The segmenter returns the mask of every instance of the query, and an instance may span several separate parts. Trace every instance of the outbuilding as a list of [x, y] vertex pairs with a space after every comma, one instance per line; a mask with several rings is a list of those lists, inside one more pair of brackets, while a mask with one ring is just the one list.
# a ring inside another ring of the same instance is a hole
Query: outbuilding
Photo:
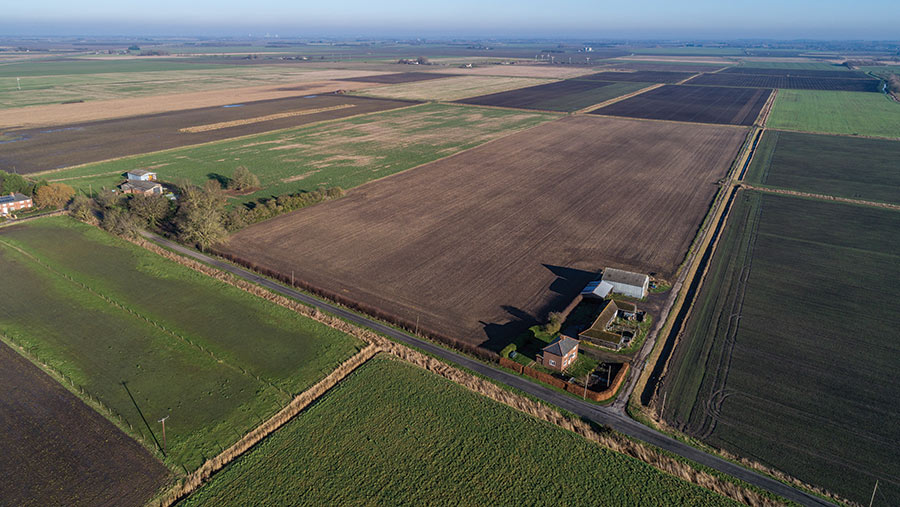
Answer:
[[136, 169], [127, 172], [126, 176], [129, 181], [157, 181], [157, 173], [141, 169]]
[[581, 294], [586, 297], [593, 297], [602, 299], [608, 296], [610, 292], [624, 295], [638, 299], [642, 299], [646, 297], [649, 285], [649, 276], [644, 274], [630, 272], [613, 268], [606, 268], [603, 272], [600, 280], [590, 282], [584, 289]]
[[118, 186], [122, 193], [127, 194], [158, 195], [162, 195], [164, 191], [162, 184], [152, 181], [128, 181]]

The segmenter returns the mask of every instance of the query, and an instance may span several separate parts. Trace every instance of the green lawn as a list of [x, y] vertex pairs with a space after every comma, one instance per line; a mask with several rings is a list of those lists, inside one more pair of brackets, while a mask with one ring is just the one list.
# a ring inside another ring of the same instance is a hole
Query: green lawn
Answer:
[[827, 133], [856, 135], [891, 138], [900, 138], [900, 105], [879, 93], [799, 90], [779, 90], [767, 123], [768, 128]]
[[0, 332], [73, 380], [127, 421], [131, 433], [153, 448], [151, 436], [141, 414], [159, 439], [157, 419], [168, 414], [167, 433], [170, 456], [166, 463], [191, 469], [232, 443], [362, 347], [361, 341], [187, 268], [68, 217], [52, 217], [0, 229], [0, 262], [6, 287], [16, 295], [0, 304]]
[[900, 141], [767, 130], [760, 142], [747, 176], [747, 182], [807, 192], [867, 200], [900, 203], [900, 171], [897, 166], [900, 155]]
[[263, 190], [241, 198], [246, 201], [268, 196], [315, 189], [321, 186], [338, 186], [346, 189], [432, 161], [558, 117], [557, 115], [452, 105], [430, 104], [411, 108], [362, 116], [339, 121], [262, 134], [245, 138], [159, 152], [45, 174], [48, 179], [65, 181], [80, 190], [111, 188], [122, 180], [121, 174], [132, 168], [153, 166], [163, 181], [175, 181], [183, 177], [200, 184], [214, 174], [230, 176], [237, 166], [244, 165], [259, 176]]
[[462, 505], [733, 505], [732, 501], [663, 473], [643, 462], [615, 453], [577, 435], [509, 408], [417, 367], [388, 358], [376, 357], [349, 376], [317, 403], [213, 477], [212, 481], [186, 500], [184, 505], [357, 505], [361, 504]]
[[880, 484], [876, 505], [897, 505], [900, 500], [900, 468], [894, 443], [900, 441], [900, 384], [894, 380], [900, 364], [900, 311], [896, 303], [900, 297], [900, 211], [752, 192], [739, 193], [685, 329], [685, 338], [674, 351], [664, 386], [667, 421], [705, 442], [778, 469], [807, 482], [824, 487], [860, 504], [868, 502], [876, 479]]

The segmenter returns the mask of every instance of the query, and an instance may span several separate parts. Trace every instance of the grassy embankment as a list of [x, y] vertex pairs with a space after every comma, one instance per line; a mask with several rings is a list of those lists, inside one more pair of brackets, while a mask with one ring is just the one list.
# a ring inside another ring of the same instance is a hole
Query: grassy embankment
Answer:
[[237, 166], [246, 166], [259, 177], [263, 190], [239, 198], [244, 202], [268, 196], [334, 186], [346, 189], [438, 159], [555, 118], [552, 114], [513, 111], [473, 107], [429, 104], [417, 107], [251, 136], [193, 147], [181, 148], [88, 165], [41, 175], [49, 179], [64, 181], [79, 190], [111, 188], [123, 180], [121, 174], [132, 168], [155, 167], [162, 181], [175, 181], [183, 177], [200, 184], [215, 174], [230, 176]]
[[729, 500], [661, 472], [644, 463], [606, 449], [558, 427], [540, 421], [419, 368], [394, 360], [378, 357], [365, 364], [305, 412], [214, 477], [210, 483], [186, 500], [184, 505], [270, 503], [336, 504], [361, 503], [548, 504], [564, 500], [568, 504], [697, 505], [732, 505]]
[[739, 195], [730, 221], [686, 329], [685, 338], [676, 352], [665, 388], [665, 417], [675, 426], [712, 445], [752, 459], [861, 503], [867, 499], [877, 478], [885, 501], [895, 504], [900, 496], [900, 471], [892, 443], [900, 440], [900, 412], [893, 401], [900, 395], [899, 385], [891, 380], [900, 364], [900, 344], [895, 340], [900, 317], [894, 302], [900, 299], [900, 238], [891, 231], [900, 230], [900, 212], [837, 203], [745, 192]]
[[167, 415], [168, 466], [191, 469], [229, 445], [361, 348], [361, 341], [172, 262], [68, 217], [54, 217], [0, 229], [0, 260], [5, 284], [14, 295], [0, 306], [0, 333], [79, 387], [77, 394], [108, 407], [103, 412], [153, 451], [162, 441], [158, 419]]

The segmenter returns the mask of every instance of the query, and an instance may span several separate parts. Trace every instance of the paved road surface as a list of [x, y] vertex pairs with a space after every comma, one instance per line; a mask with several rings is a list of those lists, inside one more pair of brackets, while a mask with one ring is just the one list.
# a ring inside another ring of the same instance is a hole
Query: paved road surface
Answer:
[[825, 506], [833, 504], [807, 493], [683, 443], [648, 427], [630, 418], [621, 408], [595, 405], [553, 390], [540, 384], [436, 345], [345, 309], [282, 285], [234, 265], [211, 257], [149, 233], [141, 233], [148, 239], [156, 243], [265, 287], [273, 291], [315, 307], [361, 326], [370, 328], [395, 340], [412, 346], [499, 382], [518, 389], [547, 402], [599, 424], [609, 427], [628, 436], [655, 446], [742, 480], [802, 505], [815, 506]]

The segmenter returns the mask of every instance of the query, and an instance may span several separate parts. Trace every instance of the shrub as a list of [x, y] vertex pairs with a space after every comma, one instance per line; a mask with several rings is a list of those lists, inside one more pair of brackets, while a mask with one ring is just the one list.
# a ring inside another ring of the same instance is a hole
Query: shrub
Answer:
[[511, 357], [510, 356], [510, 354], [517, 349], [517, 347], [515, 343], [510, 343], [500, 351], [500, 357], [505, 358]]
[[58, 183], [54, 183], [38, 188], [34, 197], [35, 205], [42, 208], [50, 208], [59, 209], [64, 207], [73, 197], [75, 193], [74, 189], [66, 184]]
[[244, 166], [240, 166], [235, 169], [231, 179], [228, 181], [228, 187], [233, 190], [239, 191], [243, 191], [260, 186], [259, 178], [245, 167]]
[[561, 327], [564, 320], [564, 315], [560, 312], [551, 312], [548, 317], [548, 322], [544, 326], [544, 331], [549, 334], [553, 335], [559, 332]]

